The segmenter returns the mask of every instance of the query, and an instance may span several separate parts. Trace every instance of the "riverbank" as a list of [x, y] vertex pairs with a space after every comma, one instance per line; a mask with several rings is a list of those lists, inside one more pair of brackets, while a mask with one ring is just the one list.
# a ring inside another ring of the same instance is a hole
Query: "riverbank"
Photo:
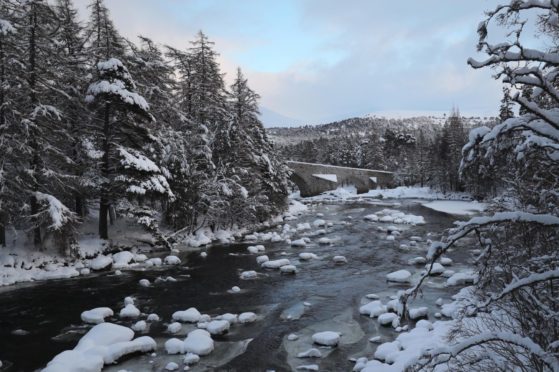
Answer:
[[173, 251], [154, 249], [154, 237], [139, 226], [125, 219], [121, 219], [112, 227], [114, 238], [108, 241], [96, 237], [96, 219], [92, 216], [81, 226], [77, 250], [77, 257], [70, 258], [60, 254], [54, 246], [42, 251], [37, 251], [24, 232], [11, 232], [8, 237], [9, 247], [0, 248], [0, 286], [9, 286], [19, 283], [71, 278], [90, 275], [95, 272], [110, 270], [118, 275], [124, 270], [136, 270], [176, 263], [176, 259], [166, 259], [165, 253], [175, 255], [179, 250], [207, 248], [213, 244], [229, 244], [239, 240], [244, 236], [263, 229], [269, 228], [288, 219], [294, 218], [307, 209], [305, 205], [295, 200], [290, 200], [288, 211], [262, 224], [256, 226], [213, 231], [208, 228], [198, 230], [195, 234], [177, 237], [178, 243]]

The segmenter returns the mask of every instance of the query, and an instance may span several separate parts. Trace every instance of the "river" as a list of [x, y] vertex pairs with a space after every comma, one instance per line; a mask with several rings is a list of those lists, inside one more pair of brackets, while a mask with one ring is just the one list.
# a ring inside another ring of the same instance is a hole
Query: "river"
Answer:
[[[9, 371], [31, 371], [42, 367], [58, 353], [72, 348], [89, 327], [80, 322], [81, 311], [102, 306], [111, 307], [117, 314], [126, 296], [134, 296], [139, 309], [144, 313], [157, 313], [162, 321], [152, 323], [146, 334], [157, 340], [159, 346], [156, 354], [136, 355], [104, 370], [161, 371], [170, 360], [182, 365], [182, 356], [165, 354], [163, 343], [171, 337], [184, 338], [188, 326], [177, 336], [166, 333], [166, 326], [173, 312], [193, 307], [212, 316], [227, 313], [255, 312], [259, 318], [255, 323], [233, 326], [227, 335], [215, 337], [216, 350], [190, 369], [236, 371], [291, 370], [300, 365], [317, 363], [322, 371], [347, 371], [353, 369], [352, 357], [371, 356], [377, 346], [367, 339], [379, 334], [385, 342], [398, 336], [392, 329], [379, 326], [376, 320], [360, 315], [359, 308], [366, 294], [375, 293], [385, 301], [407, 286], [387, 283], [385, 274], [403, 268], [419, 275], [420, 268], [408, 265], [407, 259], [425, 254], [428, 238], [435, 239], [453, 223], [454, 217], [428, 209], [413, 201], [394, 201], [402, 204], [394, 208], [406, 213], [423, 216], [427, 224], [418, 226], [398, 225], [402, 231], [395, 241], [386, 241], [386, 234], [376, 230], [380, 223], [367, 222], [362, 217], [387, 207], [361, 202], [337, 204], [312, 204], [307, 212], [289, 224], [312, 222], [319, 218], [332, 223], [325, 235], [313, 236], [313, 228], [292, 237], [309, 236], [312, 242], [305, 248], [292, 247], [285, 242], [265, 243], [267, 255], [271, 258], [288, 258], [298, 267], [297, 275], [288, 275], [260, 268], [253, 254], [249, 254], [246, 249], [249, 244], [216, 245], [206, 249], [208, 255], [204, 258], [198, 252], [186, 251], [180, 254], [182, 265], [152, 270], [129, 270], [118, 276], [108, 272], [81, 278], [11, 286], [0, 290], [0, 360], [14, 364]], [[321, 330], [342, 331], [344, 341], [335, 349], [325, 350], [321, 359], [300, 359], [294, 354], [312, 347], [308, 341], [312, 333]], [[433, 301], [440, 297], [447, 299], [458, 289], [444, 287], [445, 278], [431, 278], [422, 296], [414, 305], [430, 307], [430, 321], [437, 309]], [[424, 241], [412, 251], [399, 248], [400, 244], [412, 235], [424, 237]], [[465, 266], [468, 257], [465, 252], [454, 252], [448, 256], [455, 260], [454, 271]], [[138, 285], [139, 279], [146, 278], [154, 282], [156, 278], [171, 276], [178, 280], [156, 283], [146, 288]], [[239, 280], [239, 273], [244, 270], [255, 270], [260, 273], [256, 280]], [[321, 259], [300, 262], [297, 255], [303, 251], [316, 253]], [[334, 239], [334, 244], [319, 246], [316, 242], [320, 236]], [[348, 264], [335, 264], [331, 258], [336, 255], [344, 255]], [[116, 315], [108, 321], [130, 326], [134, 321], [121, 320]], [[287, 341], [286, 336], [292, 333], [299, 335], [299, 341]], [[232, 286], [240, 286], [241, 293], [227, 292]], [[27, 335], [13, 334], [16, 328], [28, 331]]]

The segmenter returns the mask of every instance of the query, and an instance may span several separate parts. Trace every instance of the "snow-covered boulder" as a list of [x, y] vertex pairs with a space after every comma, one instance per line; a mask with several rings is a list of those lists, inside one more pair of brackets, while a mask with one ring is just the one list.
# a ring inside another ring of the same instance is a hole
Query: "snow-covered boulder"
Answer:
[[304, 247], [308, 244], [307, 243], [304, 239], [298, 239], [291, 242], [291, 246], [296, 247]]
[[174, 323], [170, 323], [167, 327], [167, 331], [172, 334], [178, 333], [182, 328], [182, 324], [178, 322], [172, 322]]
[[176, 256], [172, 255], [168, 255], [170, 256], [165, 257], [164, 262], [167, 265], [179, 265], [181, 262], [180, 258]]
[[323, 245], [328, 245], [333, 243], [334, 241], [335, 240], [325, 237], [318, 239], [318, 244]]
[[149, 267], [156, 266], [154, 267], [161, 266], [162, 264], [162, 259], [158, 257], [154, 258], [147, 259], [145, 262], [145, 265]]
[[168, 354], [180, 354], [185, 353], [185, 348], [184, 341], [182, 341], [176, 338], [172, 338], [166, 341], [164, 346], [167, 353]]
[[136, 318], [140, 316], [140, 311], [136, 306], [132, 304], [129, 304], [122, 308], [119, 314], [120, 318]]
[[147, 327], [147, 325], [146, 321], [142, 320], [138, 321], [134, 324], [130, 328], [136, 332], [142, 332], [146, 331]]
[[399, 270], [394, 272], [393, 272], [386, 275], [387, 280], [391, 282], [403, 283], [407, 283], [410, 282], [411, 274], [409, 271], [405, 270]]
[[383, 305], [381, 301], [377, 300], [370, 302], [360, 307], [359, 312], [360, 310], [360, 314], [368, 315], [372, 318], [377, 317], [382, 314], [387, 312], [387, 308]]
[[230, 327], [230, 323], [226, 320], [215, 320], [211, 321], [207, 324], [206, 329], [211, 335], [221, 335], [227, 333]]
[[192, 353], [188, 353], [184, 356], [183, 361], [183, 363], [188, 366], [189, 365], [195, 364], [199, 362], [200, 361], [200, 357], [196, 354]]
[[417, 308], [410, 308], [409, 311], [409, 316], [411, 320], [415, 320], [420, 318], [424, 318], [427, 317], [428, 312], [428, 308], [426, 307], [421, 307]]
[[181, 322], [191, 323], [195, 323], [199, 321], [201, 317], [201, 314], [196, 308], [192, 307], [186, 310], [182, 311], [177, 311], [172, 314], [172, 319]]
[[240, 323], [251, 323], [257, 320], [257, 316], [255, 313], [251, 312], [244, 312], [240, 314], [239, 313], [238, 319]]
[[384, 326], [393, 324], [393, 321], [397, 320], [399, 318], [397, 314], [389, 312], [388, 312], [378, 316], [378, 323]]
[[314, 348], [312, 348], [308, 350], [307, 351], [298, 353], [297, 356], [299, 358], [318, 358], [322, 357], [322, 353], [318, 349]]
[[440, 263], [444, 266], [449, 266], [453, 264], [453, 260], [451, 258], [445, 257], [441, 257], [439, 260]]
[[257, 264], [261, 265], [262, 264], [265, 262], [269, 261], [269, 257], [266, 255], [262, 255], [257, 257], [256, 258]]
[[313, 342], [319, 345], [324, 346], [337, 346], [340, 340], [340, 334], [336, 332], [328, 331], [322, 331], [324, 332], [319, 332], [312, 335], [312, 338]]
[[414, 257], [416, 258], [409, 259], [408, 262], [409, 265], [424, 265], [426, 262], [426, 258], [424, 257]]
[[65, 351], [59, 354], [52, 359], [43, 370], [45, 372], [64, 372], [81, 371], [79, 372], [101, 371], [104, 365], [112, 364], [125, 355], [140, 352], [147, 352], [156, 349], [156, 342], [150, 337], [145, 336], [133, 339], [134, 333], [130, 328], [110, 323], [102, 323], [95, 326], [86, 333], [80, 340], [74, 349]]
[[290, 265], [291, 263], [289, 259], [278, 259], [276, 260], [271, 260], [263, 263], [262, 266], [262, 267], [270, 269], [279, 269], [281, 266]]
[[308, 252], [303, 252], [299, 254], [299, 259], [303, 260], [307, 260], [316, 259], [319, 257], [316, 254]]
[[134, 256], [131, 252], [127, 251], [124, 251], [116, 253], [112, 256], [113, 264], [113, 268], [121, 268], [129, 266], [130, 263], [134, 260]]
[[249, 271], [245, 271], [241, 272], [240, 277], [240, 279], [245, 280], [250, 280], [255, 279], [257, 278], [257, 274], [256, 271], [251, 270]]
[[91, 270], [99, 271], [107, 268], [113, 264], [113, 261], [111, 257], [100, 254], [95, 258], [93, 259], [89, 262], [89, 266]]
[[346, 257], [338, 255], [333, 257], [333, 260], [335, 264], [344, 264], [348, 262]]
[[188, 352], [196, 354], [202, 356], [210, 354], [214, 348], [214, 343], [209, 332], [201, 329], [197, 329], [188, 333], [187, 337], [184, 341], [185, 349]]
[[147, 279], [143, 279], [139, 280], [139, 285], [143, 287], [149, 287], [151, 284], [149, 280]]
[[286, 274], [294, 274], [298, 271], [297, 270], [296, 266], [292, 265], [285, 265], [280, 267], [280, 272]]
[[170, 371], [174, 371], [179, 369], [179, 365], [177, 363], [173, 362], [170, 362], [166, 364], [165, 369], [166, 370]]
[[157, 314], [153, 313], [152, 313], [147, 316], [147, 321], [150, 322], [155, 322], [160, 320], [159, 316]]
[[[437, 262], [436, 262], [434, 263], [433, 263], [430, 275], [436, 276], [437, 275], [441, 275], [445, 270], [444, 266]], [[428, 271], [431, 266], [431, 264], [427, 264], [425, 267]]]
[[103, 323], [105, 318], [115, 315], [114, 314], [111, 308], [105, 307], [96, 308], [82, 312], [81, 317], [82, 321], [86, 323], [95, 324]]

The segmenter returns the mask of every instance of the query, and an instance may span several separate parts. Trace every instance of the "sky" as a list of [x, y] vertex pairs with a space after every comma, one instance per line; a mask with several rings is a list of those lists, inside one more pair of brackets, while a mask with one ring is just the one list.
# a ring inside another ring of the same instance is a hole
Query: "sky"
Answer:
[[[496, 115], [502, 94], [500, 83], [492, 78], [490, 70], [474, 70], [465, 63], [468, 57], [484, 58], [476, 52], [477, 26], [484, 16], [483, 11], [495, 8], [496, 0], [214, 0], [105, 0], [115, 24], [123, 36], [133, 40], [139, 35], [147, 36], [159, 43], [185, 49], [198, 30], [203, 30], [215, 44], [223, 71], [229, 83], [238, 65], [242, 68], [252, 88], [260, 94], [265, 124], [315, 124], [373, 113], [404, 116], [419, 113], [444, 113], [456, 106], [466, 115]], [[84, 19], [88, 16], [87, 0], [74, 0]]]

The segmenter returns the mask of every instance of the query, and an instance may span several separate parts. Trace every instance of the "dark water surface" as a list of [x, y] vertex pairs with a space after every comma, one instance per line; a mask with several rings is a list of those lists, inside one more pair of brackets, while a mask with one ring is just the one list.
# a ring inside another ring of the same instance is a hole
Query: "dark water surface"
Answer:
[[[263, 270], [256, 263], [255, 255], [246, 254], [247, 243], [207, 248], [208, 256], [203, 259], [197, 252], [179, 254], [183, 266], [143, 271], [129, 270], [118, 276], [108, 272], [84, 278], [52, 281], [0, 289], [0, 361], [14, 363], [8, 371], [31, 371], [42, 367], [61, 351], [73, 348], [83, 333], [90, 329], [79, 320], [82, 311], [102, 306], [112, 307], [116, 315], [122, 307], [124, 296], [136, 297], [136, 306], [144, 313], [157, 313], [162, 321], [152, 325], [148, 333], [160, 343], [172, 337], [164, 331], [172, 313], [192, 307], [211, 315], [252, 311], [261, 317], [253, 324], [233, 326], [229, 334], [216, 338], [216, 349], [223, 350], [191, 370], [263, 371], [268, 369], [278, 371], [291, 370], [294, 365], [318, 364], [321, 371], [346, 371], [354, 368], [348, 358], [356, 356], [372, 356], [375, 346], [367, 341], [371, 336], [382, 335], [387, 341], [398, 335], [390, 329], [379, 328], [376, 321], [359, 315], [358, 310], [363, 296], [368, 293], [379, 293], [383, 301], [404, 287], [387, 283], [384, 277], [387, 273], [404, 268], [414, 273], [418, 268], [406, 264], [409, 258], [425, 254], [425, 241], [417, 251], [408, 252], [397, 248], [411, 236], [419, 235], [426, 239], [428, 232], [434, 232], [433, 239], [452, 224], [453, 217], [432, 211], [412, 202], [406, 202], [395, 209], [425, 217], [427, 224], [422, 226], [399, 226], [405, 229], [395, 242], [387, 241], [384, 234], [377, 231], [379, 225], [364, 221], [363, 216], [385, 208], [368, 204], [313, 205], [309, 212], [296, 220], [286, 222], [293, 226], [320, 218], [333, 223], [326, 235], [310, 237], [313, 243], [305, 248], [293, 248], [284, 242], [264, 243], [269, 259], [288, 258], [299, 268], [297, 275], [283, 275], [276, 271]], [[319, 324], [323, 329], [336, 316], [345, 313], [365, 334], [358, 341], [340, 346], [323, 358], [295, 360], [289, 357], [283, 345], [285, 336]], [[160, 359], [145, 355], [126, 360], [109, 370], [159, 371], [170, 361], [176, 361], [183, 369], [180, 356], [164, 356], [165, 352], [162, 346], [157, 350]], [[431, 309], [430, 320], [436, 309], [430, 304], [439, 297], [448, 298], [457, 290], [444, 288], [442, 278], [432, 280], [422, 299], [417, 300], [417, 305], [427, 304]], [[146, 278], [153, 282], [159, 276], [172, 276], [179, 281], [158, 283], [146, 288], [138, 286], [139, 279]], [[227, 349], [239, 349], [239, 341], [253, 339], [243, 354], [225, 356]], [[258, 280], [243, 281], [239, 279], [240, 270], [255, 270], [260, 273]], [[303, 251], [313, 252], [322, 259], [299, 263], [298, 254]], [[345, 255], [349, 262], [344, 265], [335, 265], [332, 260], [333, 255]], [[320, 237], [339, 239], [334, 244], [326, 246], [315, 244]], [[465, 253], [455, 253], [451, 258], [458, 262], [466, 262]], [[129, 326], [135, 321], [122, 321], [117, 316], [107, 320]], [[241, 293], [231, 294], [226, 291], [236, 285], [244, 289]], [[29, 335], [13, 335], [15, 329], [29, 330]], [[314, 229], [294, 235], [293, 239], [312, 233]], [[309, 302], [311, 306], [303, 306], [302, 302]]]

